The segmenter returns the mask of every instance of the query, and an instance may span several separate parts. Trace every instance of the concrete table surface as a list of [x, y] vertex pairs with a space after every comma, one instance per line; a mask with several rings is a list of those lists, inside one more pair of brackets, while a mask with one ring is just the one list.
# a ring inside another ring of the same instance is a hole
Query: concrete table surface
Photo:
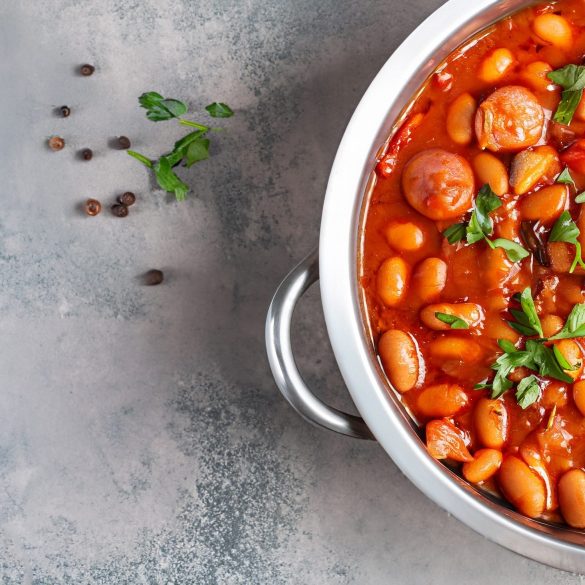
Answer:
[[[276, 391], [265, 359], [263, 333], [264, 314], [274, 288], [290, 266], [316, 244], [327, 174], [346, 122], [372, 77], [395, 47], [441, 0], [356, 0], [207, 0], [1, 1], [0, 6], [0, 169], [2, 201], [0, 220], [0, 584], [320, 584], [581, 583], [580, 578], [539, 565], [491, 544], [432, 504], [407, 481], [380, 448], [318, 430], [301, 421]], [[145, 170], [125, 154], [108, 146], [113, 136], [128, 135], [139, 152], [160, 154], [183, 133], [175, 123], [149, 123], [137, 106], [136, 96], [149, 89], [186, 100], [196, 113], [213, 100], [225, 101], [238, 111], [212, 145], [213, 157], [183, 174], [194, 189], [186, 203], [176, 203], [154, 188]], [[316, 290], [300, 306], [294, 335], [305, 377], [331, 404], [351, 408], [328, 345]], [[118, 192], [134, 190], [140, 199], [127, 219], [114, 218], [107, 210]], [[167, 278], [159, 287], [143, 287], [138, 276], [150, 268], [162, 268]], [[106, 210], [94, 218], [84, 217], [77, 206], [88, 197], [100, 198]], [[49, 152], [45, 140], [56, 133], [68, 141], [63, 152]], [[95, 63], [97, 72], [88, 79], [75, 74], [77, 65]], [[76, 151], [87, 146], [96, 152], [91, 162], [77, 160]], [[73, 112], [66, 120], [53, 115], [52, 109], [67, 103]]]

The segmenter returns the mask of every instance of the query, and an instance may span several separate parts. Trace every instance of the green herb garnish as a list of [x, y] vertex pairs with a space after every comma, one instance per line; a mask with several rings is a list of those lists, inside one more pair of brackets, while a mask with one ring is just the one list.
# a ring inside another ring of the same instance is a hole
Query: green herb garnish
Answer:
[[529, 256], [531, 253], [519, 244], [511, 240], [503, 238], [498, 238], [492, 242], [493, 248], [500, 248], [504, 249], [508, 258], [511, 262], [517, 262]]
[[575, 202], [579, 204], [585, 203], [585, 191], [576, 196], [575, 198]]
[[443, 235], [448, 241], [451, 245], [465, 239], [466, 235], [467, 223], [457, 223], [450, 226], [444, 230]]
[[175, 194], [177, 201], [181, 201], [185, 199], [187, 193], [190, 188], [173, 172], [171, 162], [167, 156], [162, 156], [155, 164], [153, 168], [158, 185], [164, 190]]
[[585, 303], [581, 303], [575, 305], [571, 311], [561, 331], [549, 338], [551, 340], [568, 339], [581, 337], [585, 337]]
[[553, 121], [568, 125], [572, 120], [574, 114], [580, 102], [585, 86], [585, 66], [569, 64], [562, 68], [548, 73], [547, 77], [554, 83], [561, 86], [563, 89], [561, 100], [553, 117]]
[[489, 215], [493, 211], [499, 208], [502, 204], [500, 198], [494, 193], [487, 183], [481, 187], [476, 198], [473, 212], [469, 223], [467, 227], [467, 243], [472, 244], [492, 234], [493, 230], [493, 222]]
[[219, 102], [215, 102], [205, 107], [210, 116], [214, 118], [228, 118], [234, 115], [233, 111], [227, 104]]
[[563, 242], [573, 244], [575, 247], [575, 256], [570, 268], [568, 272], [572, 273], [578, 264], [583, 268], [585, 268], [585, 263], [582, 257], [581, 246], [580, 242], [578, 240], [580, 233], [579, 229], [568, 211], [564, 211], [560, 216], [553, 226], [549, 235], [548, 242]]
[[[524, 349], [519, 349], [508, 340], [499, 339], [498, 344], [504, 353], [498, 357], [492, 367], [495, 372], [493, 382], [475, 385], [475, 389], [490, 389], [492, 398], [498, 398], [515, 384], [507, 377], [517, 367], [524, 367], [536, 372], [543, 377], [549, 377], [568, 383], [573, 382], [566, 372], [579, 368], [581, 364], [571, 365], [554, 344], [550, 346], [544, 344], [549, 341], [585, 336], [585, 303], [575, 305], [570, 313], [562, 330], [549, 338], [543, 338], [542, 326], [535, 307], [530, 288], [526, 288], [520, 295], [515, 295], [515, 299], [521, 304], [521, 310], [515, 309], [510, 310], [516, 321], [508, 321], [510, 326], [525, 336], [538, 336], [538, 338], [526, 340]], [[524, 409], [537, 400], [539, 395], [538, 380], [532, 375], [520, 381], [517, 388], [516, 397], [519, 405]]]
[[524, 378], [518, 383], [515, 396], [518, 404], [523, 409], [525, 409], [536, 401], [540, 394], [540, 388], [536, 376], [531, 375]]
[[498, 238], [492, 241], [489, 237], [493, 232], [493, 221], [489, 214], [503, 205], [500, 199], [487, 184], [481, 187], [475, 200], [474, 208], [469, 222], [453, 224], [442, 233], [451, 245], [465, 239], [470, 245], [483, 240], [493, 249], [502, 248], [511, 262], [517, 262], [529, 256], [529, 252], [519, 244], [504, 238]]
[[565, 167], [562, 172], [558, 175], [555, 182], [558, 183], [571, 185], [571, 186], [575, 187], [575, 183], [570, 173], [569, 167]]
[[[176, 142], [172, 150], [161, 156], [156, 160], [152, 160], [144, 155], [132, 150], [127, 150], [128, 154], [153, 171], [158, 185], [164, 190], [174, 194], [178, 201], [184, 200], [189, 190], [189, 186], [180, 179], [173, 169], [182, 162], [184, 167], [190, 167], [194, 164], [209, 158], [210, 139], [206, 136], [209, 132], [222, 130], [189, 120], [180, 117], [188, 111], [187, 105], [180, 100], [165, 98], [157, 92], [148, 92], [141, 95], [138, 99], [140, 106], [147, 110], [146, 116], [149, 120], [157, 122], [175, 119], [183, 126], [187, 126], [195, 129]], [[233, 116], [234, 112], [227, 104], [214, 102], [205, 108], [211, 117], [218, 118], [227, 118]]]
[[440, 312], [435, 312], [435, 317], [442, 322], [449, 325], [451, 329], [469, 329], [469, 324], [464, 320], [454, 315]]
[[147, 110], [147, 118], [152, 121], [165, 121], [173, 118], [177, 118], [186, 113], [188, 108], [185, 103], [175, 99], [166, 99], [161, 95], [156, 92], [148, 92], [143, 94], [138, 98], [141, 107]]

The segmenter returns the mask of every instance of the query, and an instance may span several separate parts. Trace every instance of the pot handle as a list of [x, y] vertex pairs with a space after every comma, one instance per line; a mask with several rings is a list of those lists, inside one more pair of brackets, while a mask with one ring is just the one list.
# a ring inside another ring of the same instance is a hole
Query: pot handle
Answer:
[[304, 418], [315, 425], [355, 438], [374, 440], [373, 436], [362, 418], [338, 410], [325, 404], [315, 396], [307, 386], [299, 373], [292, 350], [290, 331], [295, 306], [300, 298], [319, 277], [318, 252], [316, 248], [300, 262], [283, 280], [276, 291], [270, 305], [267, 316], [265, 335], [268, 358], [275, 381], [282, 394], [294, 409]]

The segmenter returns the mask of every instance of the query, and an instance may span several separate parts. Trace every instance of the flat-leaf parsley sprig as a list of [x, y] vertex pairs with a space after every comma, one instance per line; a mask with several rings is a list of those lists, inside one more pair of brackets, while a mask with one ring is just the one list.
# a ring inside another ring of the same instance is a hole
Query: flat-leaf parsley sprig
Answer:
[[518, 262], [531, 254], [519, 244], [511, 240], [503, 238], [489, 239], [493, 232], [493, 221], [489, 214], [502, 206], [501, 200], [492, 190], [488, 184], [481, 186], [476, 198], [473, 211], [469, 222], [453, 224], [442, 233], [450, 244], [465, 240], [471, 245], [484, 239], [491, 249], [502, 248], [511, 262]]
[[[547, 342], [585, 337], [585, 303], [576, 304], [570, 312], [562, 329], [556, 334], [547, 338], [543, 336], [542, 327], [529, 286], [519, 295], [515, 295], [515, 300], [520, 303], [520, 309], [510, 309], [514, 321], [508, 321], [509, 325], [524, 336], [536, 336], [536, 338], [526, 340], [524, 349], [520, 349], [506, 339], [499, 339], [498, 344], [504, 353], [498, 357], [492, 367], [495, 372], [493, 380], [488, 383], [476, 384], [475, 389], [490, 389], [492, 398], [497, 398], [513, 387], [514, 383], [508, 377], [516, 368], [523, 367], [536, 372], [539, 376], [552, 378], [570, 384], [572, 379], [566, 372], [579, 368], [581, 364], [570, 364], [554, 344], [546, 346]], [[540, 382], [534, 374], [521, 379], [516, 388], [516, 399], [521, 408], [526, 408], [538, 400], [540, 393]]]
[[[184, 200], [189, 190], [189, 186], [180, 179], [173, 169], [182, 162], [184, 167], [190, 167], [194, 164], [209, 158], [210, 139], [206, 136], [210, 132], [221, 130], [220, 129], [181, 118], [188, 110], [187, 104], [177, 99], [167, 98], [156, 92], [146, 92], [138, 98], [140, 106], [147, 110], [146, 117], [153, 122], [167, 121], [173, 119], [177, 119], [181, 125], [195, 129], [176, 142], [172, 150], [153, 161], [144, 155], [132, 150], [127, 150], [128, 154], [153, 171], [158, 185], [164, 190], [174, 194], [178, 201]], [[214, 118], [228, 118], [234, 115], [233, 111], [227, 104], [215, 102], [205, 107], [209, 115]]]

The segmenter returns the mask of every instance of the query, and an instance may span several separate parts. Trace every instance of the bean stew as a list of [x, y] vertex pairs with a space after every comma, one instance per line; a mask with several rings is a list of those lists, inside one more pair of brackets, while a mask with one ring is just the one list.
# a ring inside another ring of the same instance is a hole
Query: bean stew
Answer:
[[585, 529], [585, 259], [585, 96], [585, 1], [562, 0], [529, 7], [492, 25], [452, 53], [431, 76], [408, 107], [377, 162], [374, 183], [364, 209], [359, 272], [373, 343], [389, 383], [421, 428], [430, 454], [460, 472], [466, 480], [502, 497], [524, 515]]

